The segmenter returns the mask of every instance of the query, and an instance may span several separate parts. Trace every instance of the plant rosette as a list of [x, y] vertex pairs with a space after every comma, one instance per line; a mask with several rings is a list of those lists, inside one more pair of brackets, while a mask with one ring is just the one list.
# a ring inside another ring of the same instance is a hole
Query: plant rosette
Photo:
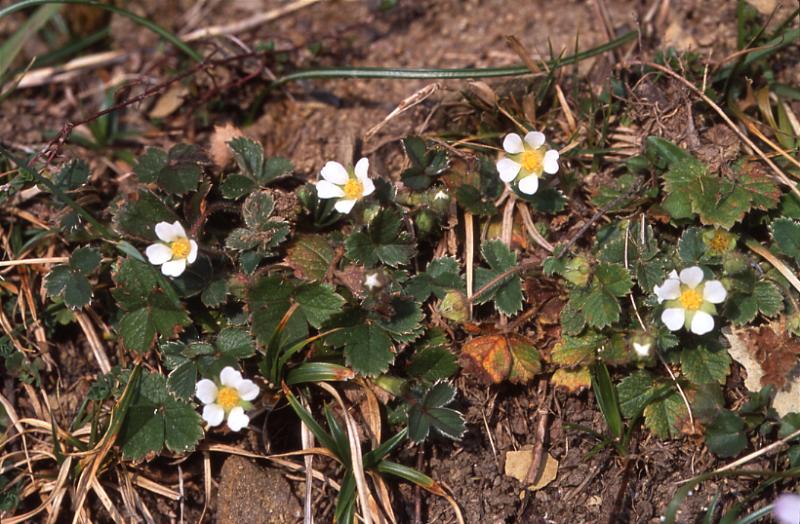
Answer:
[[227, 424], [230, 429], [237, 432], [247, 426], [250, 420], [244, 411], [252, 408], [251, 401], [257, 397], [260, 391], [259, 387], [251, 380], [243, 378], [241, 373], [232, 367], [228, 366], [222, 369], [218, 383], [208, 379], [202, 379], [196, 385], [196, 396], [204, 405], [202, 417], [210, 427], [219, 426], [227, 416]]
[[346, 214], [350, 213], [356, 203], [360, 200], [374, 192], [375, 186], [372, 180], [368, 177], [369, 163], [368, 158], [361, 158], [354, 167], [348, 170], [342, 164], [332, 161], [327, 162], [320, 172], [322, 179], [315, 183], [318, 199], [337, 199], [334, 207], [339, 213]]
[[198, 253], [198, 246], [195, 240], [189, 239], [181, 223], [176, 221], [171, 224], [167, 222], [159, 222], [155, 227], [155, 232], [160, 241], [147, 247], [145, 252], [149, 262], [154, 265], [161, 266], [161, 271], [165, 276], [178, 277], [184, 272], [188, 264], [192, 264], [196, 260]]
[[709, 280], [704, 282], [704, 275], [702, 269], [696, 265], [682, 270], [679, 275], [674, 269], [661, 286], [653, 286], [659, 303], [665, 304], [661, 319], [670, 331], [677, 331], [682, 327], [698, 335], [704, 335], [714, 329], [714, 316], [717, 312], [715, 305], [721, 303], [725, 300], [727, 293], [721, 282], [717, 280]]
[[522, 138], [517, 133], [508, 133], [504, 139], [503, 146], [506, 155], [497, 162], [496, 167], [501, 180], [506, 183], [515, 183], [522, 194], [532, 195], [537, 192], [539, 185], [539, 179], [543, 173], [554, 174], [559, 170], [559, 152], [545, 147], [545, 136], [542, 132], [531, 131]]

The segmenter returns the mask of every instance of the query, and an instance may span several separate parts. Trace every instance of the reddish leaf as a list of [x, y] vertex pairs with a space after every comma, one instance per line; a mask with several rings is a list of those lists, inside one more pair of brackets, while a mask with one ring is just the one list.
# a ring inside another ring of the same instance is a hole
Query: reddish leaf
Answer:
[[465, 370], [478, 376], [487, 383], [499, 383], [505, 380], [520, 384], [529, 382], [541, 369], [540, 357], [538, 351], [528, 340], [516, 335], [491, 335], [474, 338], [462, 346], [462, 365]]

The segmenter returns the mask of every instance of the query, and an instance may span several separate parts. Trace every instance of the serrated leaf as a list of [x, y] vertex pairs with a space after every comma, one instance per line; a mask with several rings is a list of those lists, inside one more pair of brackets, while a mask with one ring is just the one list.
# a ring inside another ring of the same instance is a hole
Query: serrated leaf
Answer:
[[345, 303], [345, 299], [335, 292], [333, 287], [327, 284], [308, 284], [298, 287], [293, 296], [299, 307], [309, 324], [316, 328], [320, 328], [322, 324], [331, 318], [335, 314], [340, 312]]
[[794, 258], [797, 263], [800, 264], [800, 222], [787, 218], [778, 218], [771, 223], [771, 235], [774, 242], [782, 254]]
[[[475, 283], [476, 289], [482, 289], [501, 276], [505, 272], [517, 265], [517, 258], [515, 253], [499, 240], [492, 240], [484, 243], [481, 250], [484, 259], [489, 265], [491, 269], [477, 268], [475, 272]], [[522, 309], [522, 297], [521, 278], [516, 274], [509, 274], [492, 285], [474, 301], [479, 304], [493, 300], [498, 311], [511, 316]]]
[[405, 291], [419, 301], [423, 302], [429, 298], [432, 293], [439, 299], [443, 299], [449, 290], [461, 290], [465, 287], [462, 279], [459, 273], [460, 269], [457, 260], [452, 257], [442, 257], [431, 260], [427, 267], [425, 272], [416, 275], [408, 280], [404, 287]]
[[79, 188], [87, 182], [90, 176], [89, 167], [85, 161], [78, 159], [73, 159], [63, 166], [61, 170], [53, 176], [52, 183], [57, 187], [63, 191], [72, 191]]
[[585, 295], [583, 303], [585, 319], [588, 325], [595, 328], [602, 328], [611, 325], [619, 320], [621, 309], [618, 299], [613, 295], [601, 290], [593, 289]]
[[641, 414], [651, 397], [655, 385], [652, 376], [649, 372], [643, 370], [639, 370], [625, 377], [617, 386], [617, 393], [621, 411], [624, 417], [630, 419]]
[[407, 232], [402, 229], [402, 217], [399, 212], [393, 209], [384, 209], [379, 212], [367, 227], [366, 231], [362, 231], [351, 234], [345, 241], [346, 253], [348, 258], [362, 263], [370, 268], [380, 262], [394, 268], [407, 263], [415, 252], [415, 247]]
[[705, 253], [705, 245], [702, 236], [702, 232], [701, 228], [691, 227], [684, 231], [678, 243], [678, 252], [682, 261], [689, 265], [696, 265], [701, 259]]
[[585, 306], [586, 292], [581, 289], [575, 289], [570, 294], [569, 300], [561, 311], [560, 315], [561, 327], [566, 335], [579, 335], [583, 330], [586, 325]]
[[298, 278], [311, 281], [322, 280], [325, 276], [332, 262], [334, 255], [334, 251], [329, 242], [323, 235], [298, 235], [287, 249], [286, 263], [291, 267]]
[[424, 317], [420, 304], [413, 301], [399, 297], [392, 297], [390, 304], [392, 312], [391, 316], [382, 316], [372, 315], [375, 322], [391, 336], [393, 340], [399, 343], [405, 343], [410, 342], [418, 338], [421, 334], [423, 329], [421, 323]]
[[269, 221], [274, 209], [274, 199], [267, 191], [261, 191], [252, 194], [246, 198], [242, 206], [242, 216], [248, 228], [258, 231], [270, 226]]
[[178, 218], [159, 198], [149, 191], [142, 189], [137, 194], [125, 199], [114, 216], [113, 221], [115, 228], [122, 234], [148, 240], [157, 240], [154, 229], [156, 223], [164, 221], [171, 223]]
[[234, 173], [226, 176], [223, 180], [220, 186], [220, 190], [224, 198], [231, 199], [237, 199], [250, 193], [257, 188], [256, 182], [250, 178], [246, 176]]
[[431, 383], [452, 376], [458, 369], [457, 359], [455, 355], [449, 351], [446, 347], [438, 346], [430, 346], [417, 350], [412, 356], [406, 369], [406, 374], [423, 382]]
[[560, 368], [555, 371], [551, 377], [550, 381], [553, 386], [563, 388], [570, 392], [576, 392], [588, 388], [591, 384], [591, 373], [588, 367], [581, 367], [574, 369]]
[[715, 382], [720, 384], [724, 384], [730, 369], [731, 359], [727, 351], [721, 349], [713, 351], [701, 345], [693, 348], [684, 348], [681, 352], [680, 358], [682, 371], [689, 380], [696, 384], [703, 384]]
[[244, 330], [236, 328], [225, 328], [220, 331], [216, 337], [215, 344], [220, 352], [237, 360], [246, 358], [255, 354], [255, 345], [253, 340], [248, 332]]
[[184, 400], [190, 400], [194, 394], [198, 373], [197, 366], [193, 361], [187, 360], [171, 370], [167, 378], [167, 388], [178, 398]]
[[212, 308], [217, 307], [224, 303], [226, 300], [228, 292], [228, 285], [226, 279], [218, 279], [210, 282], [201, 293], [201, 300], [205, 306]]
[[289, 159], [281, 157], [274, 157], [267, 160], [262, 175], [257, 178], [261, 186], [266, 185], [273, 180], [277, 178], [291, 173], [295, 169]]
[[513, 383], [524, 384], [533, 379], [541, 370], [541, 358], [539, 353], [530, 341], [517, 335], [489, 335], [475, 338], [466, 343], [462, 348], [462, 361], [467, 372], [476, 374], [488, 383], [498, 383], [507, 380]]
[[458, 411], [443, 407], [453, 400], [456, 391], [449, 384], [441, 383], [435, 385], [416, 403], [412, 405], [408, 412], [408, 426], [409, 437], [416, 442], [421, 442], [426, 438], [432, 428], [442, 435], [457, 441], [465, 431], [464, 417]]
[[776, 285], [767, 281], [760, 281], [755, 284], [753, 291], [753, 296], [756, 301], [758, 309], [761, 313], [768, 317], [772, 317], [782, 311], [784, 304], [783, 296]]
[[475, 215], [486, 216], [492, 216], [497, 213], [497, 209], [492, 201], [483, 199], [481, 191], [477, 188], [471, 185], [463, 184], [456, 190], [455, 195], [458, 202], [465, 210]]
[[49, 297], [54, 298], [62, 298], [65, 305], [72, 309], [79, 309], [86, 305], [91, 301], [92, 295], [91, 285], [85, 276], [77, 271], [71, 270], [69, 266], [63, 265], [54, 267], [48, 275], [45, 285], [45, 289]]
[[156, 183], [166, 191], [171, 193], [182, 194], [197, 189], [202, 173], [200, 165], [204, 159], [200, 148], [194, 145], [186, 144], [175, 144], [168, 153], [156, 148], [149, 148], [139, 159], [134, 168], [135, 173], [143, 183]]
[[386, 371], [394, 359], [390, 337], [382, 328], [373, 324], [361, 324], [348, 330], [344, 337], [344, 355], [348, 366], [352, 368], [359, 373], [366, 376], [375, 376]]
[[263, 175], [264, 163], [264, 154], [263, 147], [258, 143], [247, 137], [236, 137], [226, 143], [231, 152], [242, 174], [257, 181]]
[[678, 425], [688, 414], [686, 407], [678, 392], [673, 392], [662, 398], [657, 399], [647, 405], [644, 410], [645, 424], [655, 435], [662, 439], [675, 438], [681, 434]]
[[75, 250], [70, 257], [69, 264], [71, 268], [81, 273], [86, 274], [93, 272], [99, 265], [101, 261], [101, 257], [100, 252], [90, 247], [83, 247]]
[[563, 336], [551, 351], [551, 360], [560, 366], [569, 367], [587, 366], [595, 362], [597, 352], [603, 345], [606, 341], [606, 336], [591, 332], [583, 336], [578, 337], [568, 336]]
[[712, 423], [706, 426], [705, 441], [710, 451], [721, 458], [729, 458], [737, 455], [747, 447], [748, 443], [744, 420], [735, 413], [728, 410], [721, 410]]
[[142, 353], [150, 349], [156, 339], [156, 335], [160, 335], [166, 338], [171, 338], [181, 331], [183, 327], [189, 324], [190, 320], [185, 311], [172, 303], [166, 296], [159, 292], [153, 292], [147, 297], [146, 304], [125, 313], [120, 320], [119, 327], [119, 332], [126, 348]]
[[167, 164], [167, 153], [161, 149], [155, 148], [148, 148], [139, 158], [134, 168], [134, 172], [142, 183], [154, 183], [158, 181], [161, 170], [165, 168]]

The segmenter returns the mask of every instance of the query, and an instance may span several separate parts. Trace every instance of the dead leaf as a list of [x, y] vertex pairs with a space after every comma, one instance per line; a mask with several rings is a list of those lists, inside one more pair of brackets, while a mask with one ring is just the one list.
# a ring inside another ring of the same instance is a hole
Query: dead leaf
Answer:
[[477, 375], [488, 383], [499, 383], [505, 380], [521, 384], [529, 382], [541, 369], [540, 355], [531, 342], [519, 335], [489, 335], [475, 338], [466, 343], [462, 348], [462, 365], [467, 372]]
[[179, 84], [175, 84], [162, 95], [158, 99], [149, 113], [148, 116], [156, 119], [168, 116], [180, 108], [183, 103], [185, 98], [189, 91], [186, 86]]
[[[533, 453], [532, 446], [524, 446], [520, 451], [510, 451], [506, 453], [505, 470], [505, 475], [515, 478], [521, 482], [525, 482], [529, 470], [533, 459]], [[554, 481], [557, 477], [559, 462], [548, 453], [545, 453], [543, 463], [537, 475], [534, 483], [528, 487], [529, 490], [534, 491], [542, 489]]]
[[776, 9], [777, 4], [777, 0], [747, 0], [747, 3], [754, 7], [761, 15], [767, 16], [773, 14]]
[[587, 388], [591, 385], [591, 375], [588, 367], [582, 367], [575, 369], [559, 368], [553, 374], [550, 381], [553, 386], [565, 388], [568, 392], [575, 392]]

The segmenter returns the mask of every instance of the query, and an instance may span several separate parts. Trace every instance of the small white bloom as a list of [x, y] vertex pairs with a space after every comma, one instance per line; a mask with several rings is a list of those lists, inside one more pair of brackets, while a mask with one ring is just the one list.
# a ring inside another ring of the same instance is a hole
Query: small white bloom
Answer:
[[187, 265], [192, 263], [196, 260], [198, 252], [198, 246], [195, 240], [189, 239], [181, 223], [176, 221], [174, 223], [160, 222], [155, 226], [155, 232], [160, 241], [147, 247], [145, 252], [150, 263], [154, 265], [160, 265], [162, 273], [167, 276], [178, 277], [183, 273]]
[[382, 286], [379, 278], [377, 273], [367, 274], [365, 278], [364, 286], [371, 291]]
[[204, 404], [202, 417], [211, 428], [220, 425], [227, 415], [227, 425], [233, 431], [239, 431], [248, 425], [249, 419], [244, 410], [252, 407], [250, 402], [258, 396], [260, 390], [254, 382], [248, 379], [243, 379], [241, 373], [232, 367], [228, 366], [221, 370], [219, 383], [206, 379], [200, 380], [196, 385], [196, 397]]
[[645, 358], [649, 356], [650, 352], [651, 345], [650, 343], [642, 344], [634, 341], [633, 346], [636, 353], [640, 358]]
[[434, 200], [441, 200], [448, 199], [449, 195], [444, 191], [443, 190], [439, 190], [434, 196]]
[[352, 170], [347, 170], [341, 163], [331, 161], [327, 162], [320, 172], [322, 179], [315, 184], [318, 198], [323, 199], [338, 198], [334, 208], [339, 212], [345, 214], [349, 213], [357, 201], [371, 194], [375, 189], [374, 183], [368, 176], [369, 162], [367, 158], [361, 158]]
[[773, 507], [773, 515], [776, 521], [781, 524], [800, 524], [800, 495], [793, 493], [783, 493], [775, 501]]
[[728, 294], [720, 281], [716, 280], [703, 281], [704, 276], [701, 268], [696, 266], [683, 269], [679, 274], [673, 270], [661, 286], [655, 285], [654, 291], [660, 304], [666, 301], [666, 306], [662, 314], [661, 319], [670, 331], [678, 331], [682, 326], [696, 334], [702, 335], [712, 331], [714, 327], [714, 320], [712, 315], [716, 313], [715, 305], [723, 302]]
[[503, 182], [510, 183], [515, 180], [521, 193], [532, 195], [538, 190], [539, 178], [543, 173], [554, 174], [559, 171], [559, 151], [545, 148], [545, 135], [540, 132], [533, 131], [526, 134], [523, 140], [517, 133], [508, 133], [503, 142], [503, 148], [506, 154], [497, 162], [496, 166], [500, 177]]

